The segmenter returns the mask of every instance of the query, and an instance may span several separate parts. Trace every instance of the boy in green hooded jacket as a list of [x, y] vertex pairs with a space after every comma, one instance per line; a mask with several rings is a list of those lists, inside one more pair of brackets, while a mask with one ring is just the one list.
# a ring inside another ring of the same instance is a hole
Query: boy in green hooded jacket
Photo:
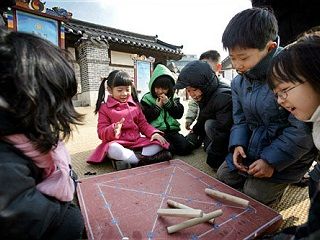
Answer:
[[142, 97], [141, 102], [142, 108], [148, 122], [164, 133], [164, 137], [170, 144], [170, 150], [172, 154], [182, 155], [186, 155], [191, 153], [189, 142], [185, 138], [183, 135], [179, 133], [180, 129], [180, 123], [176, 120], [182, 118], [184, 112], [184, 108], [179, 99], [180, 98], [174, 97], [174, 91], [173, 87], [175, 83], [174, 77], [171, 71], [165, 66], [159, 63], [154, 70], [154, 71], [149, 82], [149, 90], [151, 90]]

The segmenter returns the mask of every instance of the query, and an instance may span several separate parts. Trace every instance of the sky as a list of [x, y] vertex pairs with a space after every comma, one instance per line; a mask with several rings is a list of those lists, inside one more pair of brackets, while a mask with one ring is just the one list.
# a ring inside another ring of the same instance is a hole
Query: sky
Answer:
[[229, 54], [222, 48], [221, 38], [224, 30], [228, 23], [235, 14], [243, 10], [251, 7], [251, 0], [46, 0], [46, 7], [49, 8], [56, 6], [63, 8], [73, 13], [73, 18], [123, 30], [151, 36], [158, 35], [158, 39], [171, 44], [179, 46], [183, 45], [182, 53], [187, 54], [195, 54], [198, 58], [202, 52], [213, 49], [219, 51], [223, 60]]

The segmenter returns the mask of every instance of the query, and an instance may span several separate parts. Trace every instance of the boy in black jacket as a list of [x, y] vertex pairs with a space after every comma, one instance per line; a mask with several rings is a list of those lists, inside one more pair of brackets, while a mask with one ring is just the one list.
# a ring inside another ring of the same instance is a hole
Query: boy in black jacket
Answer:
[[185, 88], [190, 96], [198, 103], [200, 110], [197, 122], [193, 127], [187, 138], [190, 142], [196, 146], [198, 143], [204, 141], [205, 145], [205, 149], [208, 155], [206, 163], [216, 170], [224, 160], [227, 153], [230, 130], [233, 122], [232, 119], [232, 103], [230, 87], [220, 82], [208, 63], [198, 60], [189, 63], [183, 68], [178, 78], [175, 89], [181, 89]]

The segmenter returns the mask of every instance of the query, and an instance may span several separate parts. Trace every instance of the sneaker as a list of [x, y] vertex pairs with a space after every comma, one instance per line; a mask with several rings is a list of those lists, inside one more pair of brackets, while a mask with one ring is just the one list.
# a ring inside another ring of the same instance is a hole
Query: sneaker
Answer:
[[112, 165], [114, 169], [118, 171], [120, 170], [129, 169], [131, 168], [131, 164], [129, 162], [121, 160], [117, 160], [111, 159]]
[[170, 151], [166, 150], [163, 150], [152, 156], [146, 156], [140, 155], [139, 158], [139, 166], [148, 165], [148, 164], [157, 163], [165, 161], [168, 161], [172, 159], [172, 155]]

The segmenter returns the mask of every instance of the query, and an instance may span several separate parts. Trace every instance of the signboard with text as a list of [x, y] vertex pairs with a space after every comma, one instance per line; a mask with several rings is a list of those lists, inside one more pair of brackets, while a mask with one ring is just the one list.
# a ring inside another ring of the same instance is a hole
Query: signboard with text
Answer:
[[21, 11], [16, 11], [17, 32], [18, 31], [25, 32], [34, 34], [47, 40], [51, 42], [57, 46], [59, 46], [59, 25], [57, 20], [52, 19], [39, 16]]
[[148, 92], [149, 92], [148, 84], [150, 80], [151, 74], [151, 61], [137, 60], [135, 62], [135, 67], [136, 87], [138, 92], [138, 96], [140, 100], [144, 94]]

